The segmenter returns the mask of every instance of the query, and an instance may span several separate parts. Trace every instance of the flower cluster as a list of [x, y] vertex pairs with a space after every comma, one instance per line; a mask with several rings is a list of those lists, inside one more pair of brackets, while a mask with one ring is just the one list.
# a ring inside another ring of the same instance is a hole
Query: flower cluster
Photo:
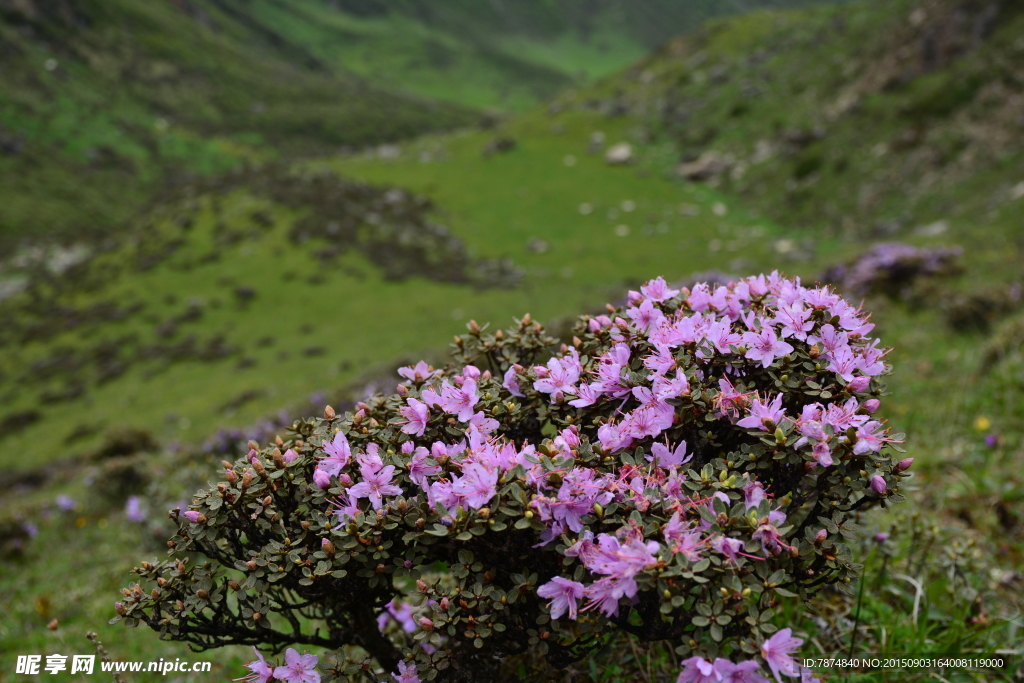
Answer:
[[[225, 482], [197, 495], [170, 544], [173, 552], [198, 551], [212, 561], [189, 569], [181, 559], [137, 569], [156, 589], [126, 588], [118, 616], [201, 647], [251, 641], [305, 643], [340, 651], [343, 645], [359, 645], [397, 681], [494, 679], [498, 658], [534, 650], [558, 668], [589, 655], [609, 630], [621, 629], [647, 640], [670, 639], [683, 659], [680, 681], [748, 681], [804, 675], [790, 655], [803, 642], [771, 622], [780, 599], [810, 596], [825, 584], [847, 591], [856, 574], [845, 538], [856, 531], [853, 513], [884, 501], [900, 502], [899, 484], [911, 461], [890, 458], [899, 441], [876, 416], [886, 355], [864, 313], [827, 288], [806, 286], [775, 274], [675, 291], [659, 277], [629, 295], [626, 307], [579, 320], [570, 339], [560, 345], [527, 316], [511, 329], [490, 334], [474, 323], [455, 343], [456, 364], [439, 370], [422, 363], [400, 370], [402, 381], [391, 396], [374, 395], [346, 414], [295, 422], [291, 437], [225, 465]], [[274, 630], [269, 617], [278, 613], [295, 625], [295, 615], [328, 624], [327, 634]], [[370, 664], [331, 668], [330, 680], [352, 680]], [[243, 572], [236, 581], [223, 567]]]
[[285, 654], [285, 663], [279, 666], [275, 666], [267, 661], [259, 651], [254, 648], [257, 659], [247, 664], [250, 674], [242, 678], [233, 680], [251, 683], [271, 683], [276, 680], [285, 683], [320, 683], [321, 677], [317, 670], [318, 656], [311, 654], [300, 655], [294, 648], [288, 648]]

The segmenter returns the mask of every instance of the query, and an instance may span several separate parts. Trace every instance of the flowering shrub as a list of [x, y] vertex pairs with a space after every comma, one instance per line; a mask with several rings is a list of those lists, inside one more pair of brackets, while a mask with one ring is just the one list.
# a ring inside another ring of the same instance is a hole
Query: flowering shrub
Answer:
[[940, 278], [957, 274], [963, 270], [960, 261], [963, 251], [960, 247], [918, 247], [894, 242], [877, 244], [846, 264], [833, 265], [818, 277], [821, 281], [834, 284], [843, 292], [858, 296], [873, 294], [885, 294], [894, 298], [907, 298], [913, 285], [921, 278]]
[[[582, 659], [606, 642], [605, 633], [621, 629], [645, 641], [671, 639], [683, 663], [679, 681], [756, 681], [804, 674], [791, 656], [802, 641], [774, 624], [776, 607], [782, 599], [806, 599], [828, 584], [848, 592], [857, 572], [846, 539], [856, 531], [853, 512], [902, 498], [897, 491], [911, 460], [895, 462], [889, 452], [899, 440], [875, 417], [887, 365], [866, 315], [826, 288], [807, 288], [773, 273], [724, 286], [671, 290], [660, 277], [629, 295], [627, 307], [578, 321], [570, 344], [559, 345], [526, 316], [509, 330], [488, 333], [473, 322], [454, 345], [457, 364], [437, 371], [423, 363], [399, 370], [403, 379], [392, 396], [374, 395], [349, 413], [297, 421], [289, 436], [225, 465], [223, 482], [197, 494], [170, 543], [172, 559], [135, 569], [140, 581], [125, 589], [115, 617], [203, 649], [228, 644], [262, 645], [277, 652], [289, 644], [334, 650], [315, 673], [304, 659], [305, 679], [364, 680], [379, 666], [401, 680], [497, 681], [501, 657], [533, 651], [558, 668]], [[290, 674], [260, 660], [249, 666], [261, 683]], [[366, 660], [352, 659], [352, 644], [367, 652]], [[192, 567], [193, 553], [208, 559]]]

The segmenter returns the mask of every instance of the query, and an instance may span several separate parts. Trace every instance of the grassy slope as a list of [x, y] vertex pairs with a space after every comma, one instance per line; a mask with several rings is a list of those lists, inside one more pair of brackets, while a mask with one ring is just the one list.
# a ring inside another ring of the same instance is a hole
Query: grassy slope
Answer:
[[[0, 177], [5, 198], [0, 204], [0, 242], [6, 251], [20, 239], [52, 235], [66, 241], [83, 232], [102, 233], [125, 222], [160, 187], [186, 175], [218, 173], [243, 161], [299, 153], [328, 153], [340, 146], [358, 147], [469, 123], [476, 117], [465, 107], [522, 110], [572, 84], [609, 74], [643, 55], [653, 45], [723, 9], [708, 1], [684, 7], [662, 0], [628, 12], [620, 2], [550, 4], [536, 1], [507, 6], [451, 2], [426, 8], [419, 3], [326, 3], [319, 0], [209, 0], [205, 2], [24, 2], [0, 5], [0, 46], [4, 59], [0, 97]], [[760, 1], [733, 5], [729, 11], [774, 4]]]
[[[163, 438], [193, 440], [211, 432], [225, 417], [214, 409], [248, 389], [267, 390], [264, 398], [248, 403], [232, 420], [242, 425], [274, 407], [325, 386], [325, 370], [331, 384], [347, 382], [371, 365], [443, 344], [470, 317], [499, 324], [528, 311], [542, 321], [598, 306], [625, 286], [637, 284], [654, 272], [676, 277], [713, 266], [727, 268], [735, 253], [709, 259], [706, 242], [720, 231], [747, 230], [755, 221], [741, 210], [720, 218], [710, 212], [715, 193], [639, 176], [634, 168], [609, 168], [601, 158], [584, 153], [589, 135], [599, 126], [616, 139], [625, 136], [625, 121], [609, 122], [584, 112], [564, 119], [565, 132], [554, 134], [545, 116], [534, 114], [509, 125], [505, 132], [523, 141], [515, 151], [487, 158], [480, 154], [492, 133], [472, 132], [416, 142], [393, 161], [360, 155], [328, 164], [344, 171], [430, 193], [444, 212], [438, 216], [480, 257], [510, 257], [527, 272], [522, 287], [512, 290], [484, 290], [412, 279], [401, 282], [384, 282], [376, 269], [354, 254], [323, 272], [325, 283], [309, 284], [311, 248], [294, 246], [286, 237], [290, 213], [277, 206], [279, 225], [257, 240], [217, 248], [210, 233], [219, 221], [247, 222], [247, 216], [267, 203], [242, 194], [223, 200], [220, 219], [201, 209], [193, 227], [182, 235], [187, 242], [169, 261], [143, 274], [128, 272], [94, 292], [70, 291], [58, 296], [61, 303], [82, 309], [98, 301], [142, 302], [144, 313], [124, 321], [84, 327], [45, 341], [5, 349], [5, 413], [40, 408], [46, 417], [33, 428], [5, 439], [4, 464], [17, 467], [29, 451], [33, 462], [67, 453], [62, 441], [79, 426], [92, 424], [146, 426]], [[236, 369], [236, 357], [210, 364], [189, 361], [150, 379], [145, 363], [106, 383], [89, 388], [83, 398], [73, 402], [75, 418], [69, 422], [63, 405], [39, 401], [40, 392], [62, 388], [62, 375], [43, 383], [15, 382], [21, 371], [61, 346], [81, 347], [135, 333], [144, 343], [155, 339], [154, 325], [179, 311], [194, 297], [208, 304], [200, 323], [182, 325], [183, 333], [198, 331], [204, 338], [219, 332], [258, 362], [249, 369]], [[116, 264], [129, 262], [127, 248], [99, 256], [90, 267], [102, 272]], [[233, 286], [254, 286], [259, 296], [244, 310], [234, 305]], [[769, 265], [768, 249], [753, 247], [744, 254], [752, 270]], [[221, 255], [219, 261], [182, 271], [180, 264], [197, 262], [213, 249]], [[527, 246], [538, 238], [548, 244], [546, 253], [533, 253]], [[190, 424], [184, 431], [164, 418], [172, 413]], [[680, 215], [679, 204], [694, 204], [699, 216]], [[302, 355], [310, 347], [325, 347], [326, 357]], [[259, 349], [256, 340], [269, 334], [276, 342]], [[614, 229], [627, 225], [631, 238], [618, 237]], [[74, 444], [78, 451], [94, 445], [95, 438]], [[172, 219], [158, 229], [181, 232]], [[571, 169], [563, 164], [567, 154], [579, 159]], [[628, 199], [637, 207], [627, 214], [620, 205]], [[442, 159], [423, 164], [422, 151]], [[593, 207], [589, 216], [579, 213], [584, 202]]]
[[158, 188], [183, 175], [220, 173], [244, 160], [299, 153], [321, 153], [343, 145], [360, 146], [475, 122], [479, 118], [466, 109], [388, 93], [322, 65], [300, 45], [211, 7], [200, 19], [181, 11], [172, 3], [118, 2], [41, 5], [28, 14], [10, 10], [0, 17], [0, 43], [4, 51], [4, 87], [0, 92], [0, 137], [7, 144], [0, 156], [0, 176], [4, 200], [0, 204], [0, 237], [7, 250], [16, 239], [52, 234], [66, 240], [85, 231], [101, 234], [122, 223]]

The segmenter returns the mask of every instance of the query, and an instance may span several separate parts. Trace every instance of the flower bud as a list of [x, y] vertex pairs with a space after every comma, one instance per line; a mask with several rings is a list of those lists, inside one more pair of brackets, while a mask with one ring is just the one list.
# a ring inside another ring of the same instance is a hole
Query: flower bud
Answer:
[[243, 475], [241, 485], [243, 489], [249, 487], [252, 481], [253, 475], [251, 470], [246, 470]]
[[248, 570], [250, 571], [254, 571], [256, 570], [258, 565], [257, 564], [254, 560], [250, 560], [245, 563]]
[[879, 399], [869, 399], [863, 403], [863, 407], [867, 412], [872, 414], [877, 411], [881, 403]]
[[324, 408], [324, 417], [328, 420], [332, 420], [336, 417], [336, 413], [332, 406], [328, 405]]
[[425, 593], [428, 588], [428, 584], [422, 580], [417, 580], [416, 583], [417, 588], [421, 593]]
[[432, 631], [434, 628], [434, 624], [429, 618], [425, 617], [421, 617], [419, 620], [419, 624], [421, 628], [425, 631]]
[[819, 546], [828, 538], [828, 534], [826, 529], [820, 529], [815, 535], [815, 545]]
[[874, 535], [873, 540], [879, 543], [883, 543], [889, 539], [889, 533], [881, 532]]
[[253, 440], [248, 440], [247, 445], [251, 452], [253, 450], [259, 451], [259, 445]]
[[59, 621], [56, 619], [52, 619], [47, 625], [47, 629], [52, 631], [56, 631], [59, 626]]
[[196, 593], [197, 597], [204, 600], [209, 598], [209, 592], [203, 589], [199, 589]]
[[870, 377], [858, 376], [853, 379], [847, 386], [847, 390], [852, 393], [864, 392], [868, 387], [870, 383]]
[[283, 469], [286, 465], [281, 451], [279, 448], [275, 448], [272, 452], [272, 458], [275, 464], [279, 469]]
[[348, 488], [353, 485], [353, 481], [350, 475], [346, 473], [341, 473], [338, 477], [339, 481], [343, 487]]
[[206, 521], [206, 516], [199, 512], [194, 510], [190, 510], [181, 514], [192, 523], [202, 523]]
[[398, 384], [396, 388], [396, 392], [400, 397], [404, 398], [408, 396], [408, 390], [404, 384]]
[[896, 463], [895, 470], [898, 472], [902, 472], [910, 468], [914, 461], [914, 458], [906, 458]]
[[237, 581], [232, 580], [228, 580], [228, 585], [231, 590], [236, 591], [240, 590], [240, 586]]
[[326, 538], [322, 539], [321, 547], [324, 552], [329, 555], [334, 555], [335, 551], [335, 547], [333, 542]]
[[885, 479], [879, 475], [873, 475], [870, 480], [870, 487], [879, 496], [885, 495], [887, 491], [887, 485]]
[[115, 610], [119, 615], [124, 616], [126, 612], [122, 602], [118, 601], [114, 605]]

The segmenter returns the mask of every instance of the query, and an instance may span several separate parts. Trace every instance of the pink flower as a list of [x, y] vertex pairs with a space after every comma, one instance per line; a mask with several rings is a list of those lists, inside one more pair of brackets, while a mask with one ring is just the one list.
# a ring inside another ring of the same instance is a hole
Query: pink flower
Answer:
[[249, 683], [267, 683], [274, 677], [274, 669], [264, 658], [254, 646], [253, 649], [258, 659], [245, 665], [252, 672], [246, 676], [233, 680], [238, 681], [245, 681]]
[[882, 426], [880, 422], [872, 420], [858, 427], [856, 433], [856, 442], [854, 445], [853, 452], [858, 455], [863, 455], [869, 452], [878, 452], [881, 448], [888, 440], [884, 432], [878, 433]]
[[781, 332], [784, 337], [791, 337], [801, 340], [805, 340], [808, 332], [814, 327], [814, 323], [809, 319], [812, 311], [804, 308], [802, 303], [796, 302], [791, 305], [780, 304], [778, 312], [771, 323], [781, 325]]
[[824, 441], [818, 441], [812, 448], [812, 454], [816, 461], [823, 467], [830, 467], [834, 462], [831, 456], [831, 452], [828, 443]]
[[408, 406], [400, 408], [399, 411], [408, 421], [400, 430], [405, 433], [416, 436], [422, 436], [426, 429], [427, 423], [429, 420], [429, 409], [427, 405], [415, 398], [409, 397], [407, 400]]
[[800, 676], [799, 666], [790, 655], [794, 651], [801, 646], [804, 640], [790, 636], [793, 632], [789, 627], [780, 630], [762, 644], [761, 653], [776, 679], [778, 683], [782, 683], [780, 673], [790, 677]]
[[732, 383], [726, 378], [719, 379], [719, 392], [713, 397], [712, 402], [713, 406], [716, 410], [716, 416], [738, 418], [741, 410], [747, 403], [747, 395], [737, 391]]
[[318, 657], [312, 654], [300, 655], [294, 648], [287, 648], [285, 656], [286, 665], [276, 667], [272, 673], [275, 679], [289, 683], [320, 683], [320, 674], [316, 669]]
[[854, 378], [853, 372], [858, 368], [857, 359], [850, 348], [840, 347], [831, 354], [828, 369], [838, 375], [847, 382], [851, 382]]
[[347, 491], [340, 495], [337, 499], [331, 502], [332, 509], [332, 514], [338, 517], [339, 521], [339, 527], [355, 519], [356, 515], [362, 511], [358, 506], [358, 499], [353, 499]]
[[341, 471], [349, 462], [351, 455], [351, 451], [348, 441], [343, 433], [337, 432], [332, 441], [323, 445], [323, 450], [328, 455], [319, 461], [313, 476], [314, 483], [320, 488], [325, 488], [329, 486], [331, 477], [339, 475]]
[[720, 679], [720, 675], [716, 670], [715, 665], [701, 657], [695, 656], [681, 662], [683, 669], [678, 678], [676, 683], [719, 683]]
[[285, 451], [283, 455], [283, 459], [286, 464], [290, 464], [295, 461], [298, 457], [298, 453], [290, 448]]
[[470, 463], [463, 468], [463, 476], [452, 483], [452, 492], [464, 499], [467, 505], [475, 510], [485, 506], [497, 493], [496, 488], [498, 476], [497, 470], [492, 470], [479, 463]]
[[641, 286], [641, 293], [648, 299], [654, 302], [661, 302], [674, 297], [679, 294], [679, 290], [670, 289], [663, 277], [658, 277]]
[[409, 463], [409, 476], [411, 480], [422, 488], [426, 489], [427, 485], [428, 477], [436, 475], [441, 471], [441, 467], [437, 465], [431, 465], [426, 461], [430, 454], [426, 448], [422, 447], [417, 447]]
[[771, 403], [767, 403], [756, 397], [751, 403], [749, 416], [736, 422], [738, 426], [746, 428], [755, 428], [764, 431], [773, 431], [776, 426], [780, 424], [785, 414], [782, 404], [783, 395], [780, 391]]
[[639, 307], [635, 307], [627, 308], [626, 313], [632, 319], [639, 330], [646, 333], [653, 328], [658, 326], [665, 318], [664, 314], [648, 300], [643, 302]]
[[443, 382], [440, 400], [440, 405], [447, 412], [455, 415], [460, 422], [468, 422], [473, 416], [475, 406], [478, 400], [477, 388], [475, 380], [466, 378], [461, 387], [455, 388], [447, 381]]
[[768, 683], [768, 680], [758, 672], [759, 666], [757, 662], [753, 661], [742, 662], [735, 664], [723, 658], [716, 658], [714, 665], [715, 669], [719, 677], [720, 683]]
[[573, 363], [571, 359], [550, 358], [547, 364], [548, 375], [534, 382], [534, 388], [539, 392], [551, 395], [553, 399], [564, 393], [576, 394], [576, 384], [579, 380], [580, 370], [578, 363]]
[[718, 536], [711, 541], [711, 545], [714, 550], [725, 556], [734, 563], [738, 563], [737, 554], [745, 548], [741, 540], [726, 537]]
[[665, 468], [678, 467], [692, 459], [693, 454], [686, 454], [687, 446], [686, 441], [680, 441], [673, 451], [668, 447], [659, 443], [654, 443], [651, 448], [652, 454], [645, 457], [649, 461], [653, 461], [657, 459], [658, 466]]
[[182, 513], [182, 515], [192, 523], [198, 523], [202, 515], [199, 511], [190, 510]]
[[349, 492], [355, 501], [361, 498], [368, 498], [376, 511], [382, 507], [382, 496], [402, 495], [402, 489], [391, 483], [395, 467], [391, 465], [386, 466], [375, 472], [370, 466], [365, 465], [360, 468], [363, 481], [350, 488]]
[[517, 374], [517, 370], [522, 368], [517, 368], [517, 366], [513, 365], [505, 372], [503, 379], [503, 386], [509, 391], [511, 395], [518, 397], [525, 397], [521, 390]]
[[600, 399], [600, 392], [594, 388], [592, 384], [581, 384], [577, 389], [577, 398], [568, 402], [575, 407], [584, 407], [592, 405]]
[[675, 554], [682, 553], [686, 559], [694, 563], [701, 559], [699, 548], [703, 542], [699, 532], [690, 529], [689, 524], [682, 521], [680, 515], [677, 511], [663, 529], [663, 533], [671, 551]]
[[421, 679], [417, 673], [416, 664], [408, 664], [404, 661], [400, 661], [398, 664], [399, 674], [391, 673], [393, 679], [398, 683], [421, 683]]
[[763, 484], [757, 481], [751, 481], [742, 488], [744, 494], [745, 504], [747, 508], [758, 507], [765, 494]]
[[421, 360], [415, 367], [404, 367], [398, 369], [398, 374], [414, 382], [422, 382], [438, 373], [428, 364]]
[[569, 618], [574, 621], [577, 617], [577, 601], [584, 596], [584, 584], [569, 580], [557, 575], [552, 580], [537, 589], [538, 595], [543, 598], [547, 598], [551, 600], [549, 604], [550, 615], [552, 619], [558, 619], [568, 610]]
[[768, 326], [757, 332], [745, 332], [741, 340], [750, 347], [744, 356], [749, 359], [761, 362], [764, 368], [769, 367], [777, 356], [783, 356], [792, 352], [795, 348], [787, 342], [779, 340], [773, 328]]

